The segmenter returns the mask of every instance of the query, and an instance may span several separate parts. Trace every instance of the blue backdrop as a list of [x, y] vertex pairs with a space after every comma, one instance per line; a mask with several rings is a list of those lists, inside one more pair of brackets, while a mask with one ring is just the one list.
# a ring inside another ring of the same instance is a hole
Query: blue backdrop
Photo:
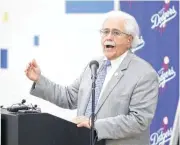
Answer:
[[168, 144], [171, 135], [173, 122], [178, 101], [179, 97], [179, 88], [178, 84], [179, 78], [179, 21], [179, 2], [172, 1], [168, 3], [162, 1], [156, 2], [152, 1], [148, 2], [138, 1], [140, 2], [132, 2], [121, 2], [120, 5], [122, 10], [127, 12], [133, 15], [137, 20], [140, 26], [141, 30], [141, 34], [143, 38], [145, 43], [143, 48], [137, 51], [136, 50], [136, 54], [143, 58], [152, 64], [154, 68], [155, 68], [159, 75], [159, 79], [160, 83], [159, 90], [160, 91], [158, 105], [155, 116], [151, 125], [151, 144], [156, 145], [164, 144]]

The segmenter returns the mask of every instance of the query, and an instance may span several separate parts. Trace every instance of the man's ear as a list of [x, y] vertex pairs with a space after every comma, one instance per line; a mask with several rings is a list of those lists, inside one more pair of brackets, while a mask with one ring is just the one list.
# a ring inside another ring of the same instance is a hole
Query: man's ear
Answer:
[[131, 36], [128, 36], [128, 42], [131, 43], [133, 39], [133, 36], [129, 35]]
[[128, 36], [128, 40], [127, 38], [128, 44], [129, 49], [130, 48], [133, 40], [133, 37], [132, 36]]

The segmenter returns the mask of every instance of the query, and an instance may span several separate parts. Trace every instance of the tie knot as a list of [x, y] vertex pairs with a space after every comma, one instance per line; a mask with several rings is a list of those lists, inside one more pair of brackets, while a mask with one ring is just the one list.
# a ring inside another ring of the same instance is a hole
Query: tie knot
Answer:
[[111, 61], [110, 60], [106, 60], [105, 63], [105, 65], [106, 67], [111, 66]]

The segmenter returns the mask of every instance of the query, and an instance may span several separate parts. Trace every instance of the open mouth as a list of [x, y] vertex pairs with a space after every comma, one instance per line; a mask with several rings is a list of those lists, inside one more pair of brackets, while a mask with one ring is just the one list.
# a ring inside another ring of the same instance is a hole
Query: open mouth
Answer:
[[105, 45], [105, 48], [108, 49], [112, 49], [116, 46], [112, 45]]

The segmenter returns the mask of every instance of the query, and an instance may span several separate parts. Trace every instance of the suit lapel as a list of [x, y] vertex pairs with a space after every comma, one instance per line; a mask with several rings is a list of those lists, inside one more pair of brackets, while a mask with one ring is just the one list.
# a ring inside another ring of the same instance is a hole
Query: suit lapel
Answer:
[[80, 105], [81, 107], [78, 111], [78, 116], [83, 116], [85, 112], [89, 99], [91, 95], [91, 91], [92, 81], [90, 78], [92, 76], [89, 77], [88, 75], [87, 83], [88, 81], [87, 88], [87, 95], [84, 95], [84, 98], [83, 96], [80, 104], [82, 105]]
[[98, 112], [106, 100], [109, 96], [109, 95], [114, 88], [123, 76], [124, 74], [124, 70], [126, 70], [127, 69], [130, 62], [133, 54], [132, 53], [130, 50], [127, 55], [124, 59], [123, 61], [117, 70], [116, 70], [111, 79], [108, 83], [102, 94], [102, 95], [96, 108], [95, 113], [99, 113]]

